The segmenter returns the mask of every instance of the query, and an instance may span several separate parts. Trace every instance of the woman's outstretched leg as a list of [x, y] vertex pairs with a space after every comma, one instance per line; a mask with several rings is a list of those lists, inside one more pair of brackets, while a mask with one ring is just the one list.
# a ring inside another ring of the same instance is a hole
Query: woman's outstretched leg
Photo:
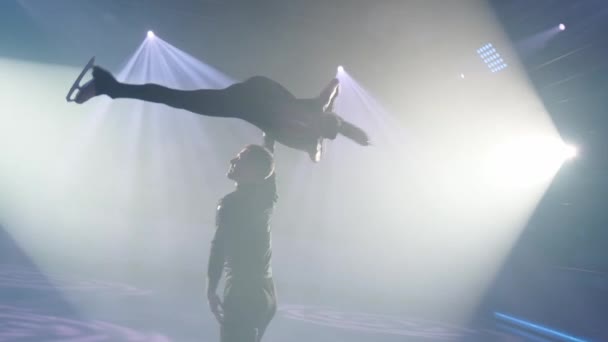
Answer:
[[224, 89], [209, 89], [187, 90], [174, 89], [156, 84], [128, 84], [117, 81], [111, 73], [99, 67], [93, 67], [93, 79], [83, 87], [74, 100], [78, 103], [83, 103], [95, 96], [106, 95], [114, 99], [121, 98], [137, 99], [143, 101], [164, 104], [174, 108], [187, 110], [197, 114], [220, 117], [239, 117], [241, 109], [239, 105], [239, 92], [243, 92], [237, 84]]

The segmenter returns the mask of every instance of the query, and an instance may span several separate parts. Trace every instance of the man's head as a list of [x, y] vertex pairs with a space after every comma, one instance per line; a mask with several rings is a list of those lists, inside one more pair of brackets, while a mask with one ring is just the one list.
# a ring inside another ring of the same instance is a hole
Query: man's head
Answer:
[[272, 153], [265, 148], [259, 145], [248, 145], [235, 156], [230, 162], [230, 168], [227, 174], [228, 178], [240, 184], [259, 183], [271, 176], [274, 172], [274, 162]]

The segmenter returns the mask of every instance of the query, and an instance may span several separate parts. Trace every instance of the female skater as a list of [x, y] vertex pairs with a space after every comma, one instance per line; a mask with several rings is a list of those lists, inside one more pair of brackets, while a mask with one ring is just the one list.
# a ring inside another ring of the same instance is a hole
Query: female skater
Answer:
[[264, 132], [265, 146], [273, 151], [275, 140], [286, 146], [306, 152], [315, 163], [321, 159], [323, 139], [335, 139], [337, 135], [341, 134], [362, 146], [370, 145], [368, 135], [361, 129], [332, 112], [334, 103], [339, 91], [339, 81], [333, 78], [317, 98], [298, 99], [280, 84], [266, 77], [256, 76], [222, 89], [208, 89], [186, 90], [172, 89], [156, 84], [128, 84], [117, 81], [111, 73], [95, 65], [92, 72], [93, 78], [82, 87], [78, 87], [76, 82], [68, 97], [75, 88], [79, 90], [73, 101], [81, 104], [96, 96], [106, 95], [114, 99], [119, 98], [137, 99], [157, 103], [203, 115], [215, 117], [238, 118], [253, 124]]

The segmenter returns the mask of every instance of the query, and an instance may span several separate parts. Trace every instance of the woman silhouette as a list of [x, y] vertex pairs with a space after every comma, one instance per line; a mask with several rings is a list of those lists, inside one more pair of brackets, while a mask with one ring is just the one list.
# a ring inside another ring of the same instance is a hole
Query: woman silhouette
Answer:
[[264, 134], [265, 146], [272, 151], [275, 141], [292, 148], [306, 152], [315, 163], [321, 159], [323, 139], [335, 139], [339, 133], [363, 146], [370, 145], [368, 136], [364, 131], [333, 112], [334, 102], [339, 92], [339, 80], [334, 78], [315, 98], [298, 99], [280, 84], [266, 77], [256, 76], [222, 89], [208, 89], [186, 90], [174, 89], [155, 84], [128, 84], [117, 81], [111, 73], [95, 65], [92, 72], [92, 79], [80, 88], [73, 101], [81, 104], [96, 96], [106, 95], [114, 99], [121, 98], [137, 99], [149, 102], [159, 103], [198, 114], [215, 117], [237, 118], [247, 121], [262, 130]]

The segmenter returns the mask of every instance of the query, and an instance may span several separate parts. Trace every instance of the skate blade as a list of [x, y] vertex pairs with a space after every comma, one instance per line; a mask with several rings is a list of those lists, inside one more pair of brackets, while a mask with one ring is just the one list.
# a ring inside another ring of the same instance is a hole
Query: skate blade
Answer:
[[79, 75], [74, 82], [69, 91], [66, 97], [66, 101], [69, 102], [74, 102], [76, 97], [72, 95], [76, 92], [76, 90], [80, 91], [81, 87], [80, 83], [87, 72], [93, 68], [95, 60], [95, 57], [92, 57]]

